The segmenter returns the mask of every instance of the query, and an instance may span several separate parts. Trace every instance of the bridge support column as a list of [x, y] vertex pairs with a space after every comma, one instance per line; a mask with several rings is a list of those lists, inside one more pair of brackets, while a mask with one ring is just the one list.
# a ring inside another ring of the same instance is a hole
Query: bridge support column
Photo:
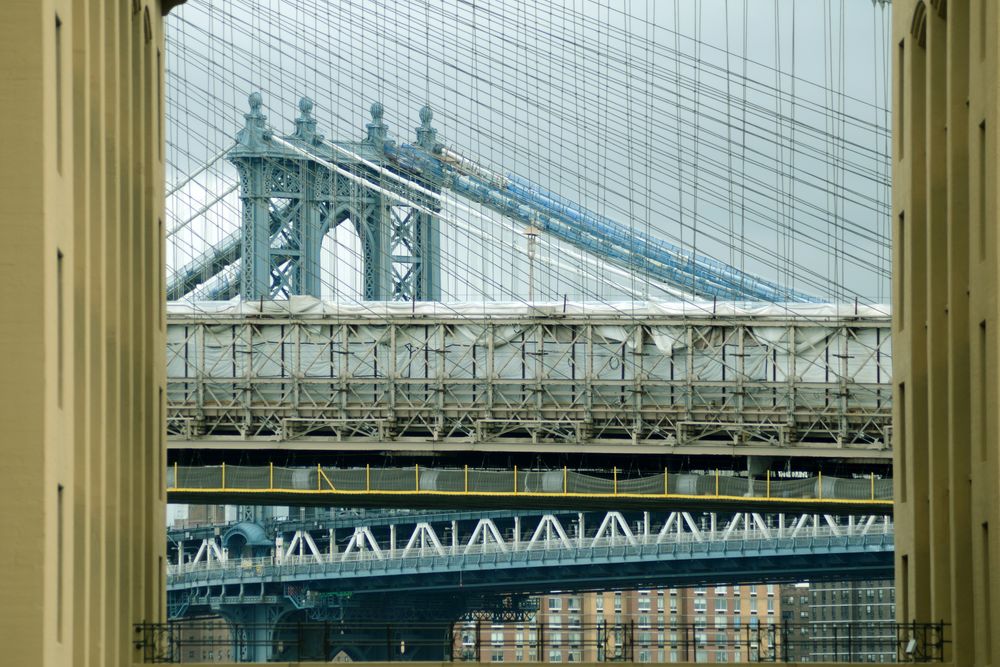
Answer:
[[232, 654], [235, 662], [267, 662], [277, 658], [281, 659], [286, 651], [279, 638], [275, 637], [275, 627], [281, 617], [291, 609], [283, 605], [256, 604], [222, 608], [219, 612], [229, 625], [232, 645]]

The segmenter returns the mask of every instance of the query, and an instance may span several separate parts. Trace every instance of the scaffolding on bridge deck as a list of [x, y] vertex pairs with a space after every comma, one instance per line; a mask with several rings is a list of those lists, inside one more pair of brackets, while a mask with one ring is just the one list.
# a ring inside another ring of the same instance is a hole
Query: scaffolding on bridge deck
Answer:
[[402, 442], [414, 448], [439, 444], [490, 447], [543, 445], [550, 451], [582, 445], [659, 447], [663, 453], [689, 453], [697, 447], [774, 449], [777, 455], [890, 457], [891, 391], [890, 318], [884, 310], [830, 306], [681, 306], [649, 304], [624, 310], [597, 304], [554, 304], [531, 306], [468, 305], [461, 313], [439, 304], [369, 304], [348, 308], [307, 298], [192, 309], [173, 305], [168, 318], [168, 435], [190, 449], [229, 442], [234, 446], [322, 443], [378, 449]]

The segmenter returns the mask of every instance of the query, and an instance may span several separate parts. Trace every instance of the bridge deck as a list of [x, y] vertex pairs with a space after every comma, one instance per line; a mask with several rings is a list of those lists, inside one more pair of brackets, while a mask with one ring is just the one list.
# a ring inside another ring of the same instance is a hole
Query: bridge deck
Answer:
[[869, 515], [859, 519], [827, 515], [693, 514], [686, 512], [630, 514], [614, 511], [584, 519], [583, 513], [545, 513], [531, 517], [483, 516], [477, 521], [448, 521], [425, 516], [401, 517], [388, 526], [354, 525], [346, 529], [323, 528], [285, 532], [264, 557], [242, 558], [225, 554], [244, 524], [232, 525], [217, 543], [215, 535], [189, 545], [190, 561], [178, 550], [169, 568], [168, 591], [208, 598], [239, 594], [247, 605], [254, 595], [270, 595], [290, 584], [308, 581], [313, 591], [331, 587], [340, 591], [442, 590], [452, 587], [477, 588], [523, 593], [661, 583], [698, 582], [730, 583], [763, 580], [802, 580], [829, 577], [851, 578], [891, 574], [894, 527], [889, 516]]
[[206, 311], [172, 305], [168, 323], [168, 429], [173, 448], [324, 448], [382, 450], [461, 449], [676, 453], [759, 454], [780, 451], [783, 455], [890, 458], [891, 384], [889, 317], [870, 310], [846, 317], [834, 307], [736, 309], [717, 307], [672, 311], [665, 306], [625, 312], [606, 306], [452, 308], [441, 304], [367, 304], [341, 309], [312, 299], [245, 304]]

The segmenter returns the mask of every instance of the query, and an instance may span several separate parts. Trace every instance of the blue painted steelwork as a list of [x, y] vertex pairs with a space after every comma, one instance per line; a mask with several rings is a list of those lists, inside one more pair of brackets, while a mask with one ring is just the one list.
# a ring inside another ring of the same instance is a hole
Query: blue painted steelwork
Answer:
[[386, 154], [404, 168], [434, 183], [438, 183], [503, 215], [513, 218], [526, 225], [533, 225], [587, 252], [604, 257], [632, 271], [641, 272], [687, 294], [710, 299], [774, 302], [818, 302], [822, 300], [747, 273], [714, 259], [686, 250], [667, 241], [646, 236], [585, 208], [513, 173], [496, 174], [470, 160], [437, 145], [431, 152], [424, 146], [386, 144]]
[[[199, 536], [174, 531], [170, 551], [168, 587], [176, 610], [236, 596], [247, 602], [283, 595], [285, 589], [363, 594], [403, 591], [510, 593], [522, 595], [551, 591], [891, 576], [894, 527], [888, 517], [839, 518], [819, 515], [534, 512], [532, 517], [504, 511], [495, 514], [420, 512], [385, 516], [394, 523], [380, 524], [377, 514], [318, 518], [311, 524], [278, 521], [266, 525], [274, 546], [268, 555], [255, 550], [246, 540], [231, 544], [240, 548], [227, 554], [212, 535]], [[238, 524], [226, 531], [226, 537], [237, 533]]]
[[717, 585], [765, 581], [843, 580], [892, 578], [894, 535], [876, 534], [861, 537], [829, 536], [737, 541], [670, 543], [650, 545], [484, 553], [391, 560], [366, 560], [325, 563], [306, 563], [292, 567], [271, 565], [220, 570], [205, 570], [170, 575], [166, 589], [172, 594], [185, 591], [211, 596], [214, 587], [220, 595], [226, 585], [266, 591], [271, 584], [308, 583], [311, 590], [370, 592], [467, 589], [496, 592], [543, 593], [553, 590], [597, 590], [648, 586]]
[[[315, 621], [399, 620], [405, 618], [458, 620], [463, 614], [485, 612], [497, 620], [508, 614], [520, 622], [530, 610], [530, 596], [555, 590], [576, 591], [836, 579], [875, 579], [893, 576], [893, 528], [888, 516], [853, 519], [811, 515], [699, 514], [676, 512], [664, 516], [647, 513], [535, 513], [533, 518], [512, 511], [488, 514], [427, 512], [399, 513], [340, 512], [308, 522], [275, 520], [251, 529], [244, 521], [224, 532], [221, 550], [214, 530], [200, 537], [181, 530], [172, 531], [168, 577], [168, 609], [172, 618], [218, 613], [228, 619], [235, 633], [259, 632], [266, 660], [276, 619], [293, 614]], [[261, 558], [262, 532], [273, 536], [273, 551]], [[185, 557], [184, 540], [200, 545], [194, 558]], [[274, 621], [249, 623], [265, 613]]]

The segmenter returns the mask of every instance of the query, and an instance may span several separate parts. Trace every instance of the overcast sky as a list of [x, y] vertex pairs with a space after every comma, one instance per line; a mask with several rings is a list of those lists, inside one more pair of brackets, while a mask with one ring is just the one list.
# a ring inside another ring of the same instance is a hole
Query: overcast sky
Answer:
[[[413, 141], [419, 107], [430, 103], [442, 142], [494, 170], [514, 172], [631, 227], [825, 298], [888, 302], [889, 254], [889, 7], [871, 0], [599, 0], [500, 1], [274, 0], [259, 2], [191, 0], [168, 16], [168, 190], [232, 142], [252, 91], [261, 91], [272, 126], [289, 132], [300, 95], [313, 97], [321, 131], [334, 140], [361, 138], [371, 102], [381, 100], [389, 126], [399, 141]], [[495, 249], [453, 229], [446, 234], [445, 251], [457, 257], [478, 253], [472, 266], [454, 272], [449, 284], [456, 295], [471, 280], [500, 281], [523, 269], [523, 258], [504, 259], [503, 242], [520, 243], [517, 233], [494, 229]], [[179, 265], [238, 225], [236, 195], [175, 237], [170, 263]], [[233, 168], [222, 162], [185, 186], [167, 204], [176, 226], [235, 181]], [[574, 280], [610, 299], [627, 295], [606, 285], [608, 273], [597, 267], [590, 278], [567, 280], [557, 263], [575, 261], [553, 243], [543, 281], [552, 296], [581, 289]]]

